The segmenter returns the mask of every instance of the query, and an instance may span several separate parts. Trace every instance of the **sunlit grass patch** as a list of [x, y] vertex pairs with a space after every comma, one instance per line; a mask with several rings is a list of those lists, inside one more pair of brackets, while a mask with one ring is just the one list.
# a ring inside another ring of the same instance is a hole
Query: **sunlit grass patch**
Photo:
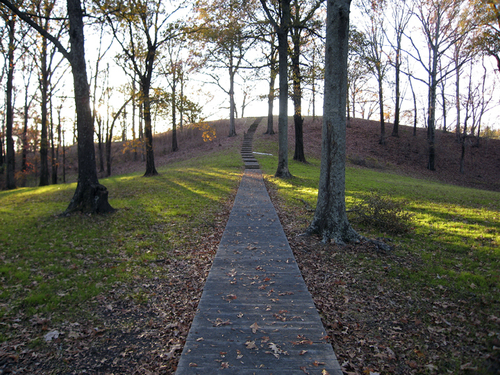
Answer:
[[[242, 164], [236, 149], [229, 151], [183, 162], [173, 163], [159, 169], [160, 175], [152, 178], [144, 178], [141, 173], [113, 177], [99, 181], [108, 188], [110, 204], [118, 211], [109, 215], [82, 215], [78, 214], [63, 218], [58, 216], [67, 206], [74, 192], [76, 184], [56, 185], [40, 188], [24, 188], [11, 191], [0, 192], [0, 265], [0, 315], [20, 318], [49, 313], [54, 321], [77, 313], [82, 304], [109, 289], [114, 283], [153, 272], [143, 264], [165, 259], [184, 257], [204, 234], [209, 232], [216, 213], [220, 210], [223, 203], [237, 187], [242, 173]], [[0, 335], [6, 339], [10, 335], [3, 324], [0, 328]]]
[[[374, 193], [396, 202], [405, 202], [404, 210], [413, 216], [411, 232], [392, 238], [398, 251], [410, 251], [422, 260], [417, 271], [400, 268], [399, 273], [407, 280], [424, 285], [440, 285], [455, 293], [472, 293], [483, 297], [491, 301], [500, 301], [500, 193], [464, 188], [428, 181], [409, 178], [389, 173], [357, 168], [346, 168], [346, 204], [349, 209]], [[319, 175], [319, 161], [311, 160], [306, 164], [289, 161], [290, 168], [293, 178], [284, 180], [273, 177], [277, 163], [277, 157], [257, 155], [259, 162], [267, 180], [279, 194], [284, 204], [304, 224], [304, 230], [312, 218], [313, 210], [305, 209], [304, 205], [314, 208], [316, 204]], [[389, 233], [385, 233], [368, 226], [360, 226], [357, 230], [369, 237], [394, 237]], [[261, 150], [267, 150], [273, 145], [260, 144]]]

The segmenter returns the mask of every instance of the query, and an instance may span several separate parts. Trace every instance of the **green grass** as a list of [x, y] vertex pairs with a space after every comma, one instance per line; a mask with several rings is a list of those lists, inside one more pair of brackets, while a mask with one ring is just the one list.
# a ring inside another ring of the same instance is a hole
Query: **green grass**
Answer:
[[[123, 175], [100, 180], [108, 188], [110, 204], [119, 211], [110, 215], [74, 215], [65, 219], [57, 216], [65, 210], [75, 190], [75, 184], [56, 185], [40, 188], [24, 188], [0, 193], [0, 320], [4, 317], [27, 319], [34, 315], [50, 314], [52, 321], [66, 319], [73, 314], [81, 314], [80, 306], [99, 294], [104, 293], [117, 281], [124, 281], [139, 274], [155, 272], [149, 267], [139, 267], [143, 263], [172, 257], [181, 258], [187, 256], [183, 251], [196, 245], [196, 240], [200, 235], [208, 232], [222, 204], [237, 187], [242, 171], [242, 166], [237, 149], [173, 164], [159, 169], [160, 176], [145, 179], [141, 174]], [[0, 339], [4, 341], [10, 336], [5, 325], [0, 325]]]
[[[372, 192], [393, 200], [409, 202], [406, 210], [414, 215], [414, 228], [410, 233], [392, 238], [397, 248], [409, 251], [418, 258], [421, 263], [417, 270], [402, 267], [394, 271], [403, 281], [423, 286], [437, 286], [445, 288], [458, 297], [468, 297], [479, 298], [485, 301], [500, 301], [500, 193], [460, 187], [365, 169], [355, 168], [346, 168], [346, 201], [348, 209]], [[296, 163], [290, 159], [290, 171], [294, 177], [287, 180], [273, 178], [277, 164], [277, 156], [258, 156], [259, 162], [268, 180], [277, 190], [285, 206], [302, 222], [305, 230], [313, 215], [310, 210], [303, 209], [308, 206], [314, 208], [316, 204], [319, 175], [319, 161], [309, 159], [309, 164]], [[275, 145], [261, 141], [255, 146], [256, 151], [278, 154]], [[388, 234], [378, 232], [371, 228], [356, 228], [366, 237], [392, 237]]]

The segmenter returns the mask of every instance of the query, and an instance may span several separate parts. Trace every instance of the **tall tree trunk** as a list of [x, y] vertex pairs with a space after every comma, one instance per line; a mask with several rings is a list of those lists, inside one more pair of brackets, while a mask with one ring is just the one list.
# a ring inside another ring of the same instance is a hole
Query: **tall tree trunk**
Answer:
[[183, 131], [184, 111], [184, 74], [183, 67], [181, 64], [180, 79], [180, 86], [181, 84], [180, 90], [179, 117], [179, 125], [181, 133]]
[[15, 63], [14, 59], [15, 45], [15, 27], [16, 23], [15, 16], [11, 16], [7, 21], [9, 37], [8, 68], [6, 90], [6, 162], [7, 166], [6, 173], [6, 189], [16, 189], [15, 174], [15, 154], [13, 136], [14, 108], [13, 103], [13, 92], [14, 88], [13, 84]]
[[325, 81], [324, 114], [323, 118], [321, 166], [317, 205], [313, 220], [307, 232], [311, 234], [319, 234], [325, 242], [332, 240], [339, 244], [356, 241], [361, 237], [352, 228], [348, 221], [345, 202], [345, 175], [346, 129], [347, 69], [349, 17], [350, 0], [327, 0], [327, 20], [325, 66]]
[[150, 83], [147, 79], [143, 79], [141, 83], [141, 87], [143, 106], [144, 127], [144, 131], [146, 154], [146, 171], [144, 176], [152, 176], [159, 175], [155, 167], [154, 154], [153, 144], [152, 125], [151, 113], [150, 92]]
[[178, 151], [177, 135], [176, 122], [176, 90], [177, 70], [177, 66], [175, 66], [173, 70], [172, 85], [172, 152], [174, 152]]
[[137, 151], [137, 147], [136, 138], [137, 138], [136, 133], [135, 121], [136, 117], [136, 96], [135, 98], [136, 93], [136, 89], [135, 76], [132, 82], [132, 133], [134, 144], [133, 149], [134, 157], [134, 161], [137, 161], [138, 157]]
[[379, 68], [378, 80], [379, 104], [379, 109], [381, 133], [380, 134], [379, 144], [384, 145], [386, 144], [385, 135], [385, 124], [384, 109], [384, 105], [383, 88], [382, 75]]
[[401, 44], [400, 37], [398, 37], [396, 53], [395, 72], [395, 109], [394, 122], [392, 131], [391, 136], [395, 137], [399, 137], [399, 132], [400, 110], [401, 95], [400, 92], [400, 76], [401, 58], [400, 53], [401, 55]]
[[108, 177], [111, 176], [111, 170], [112, 160], [111, 153], [112, 143], [112, 139], [114, 120], [111, 126], [109, 124], [109, 118], [107, 121], [107, 127], [105, 144], [106, 166], [106, 171]]
[[54, 125], [53, 116], [52, 95], [49, 101], [50, 111], [50, 134], [51, 156], [51, 170], [52, 184], [57, 184], [57, 178], [58, 180], [57, 171], [58, 173], [56, 154], [56, 148], [54, 138]]
[[277, 63], [275, 51], [275, 46], [271, 43], [270, 66], [270, 80], [269, 84], [268, 105], [267, 130], [264, 134], [273, 135], [275, 134], [273, 127], [274, 120], [273, 111], [274, 107], [275, 91], [275, 85], [276, 77], [278, 72], [276, 67]]
[[301, 41], [300, 34], [300, 29], [296, 28], [292, 33], [293, 46], [292, 63], [293, 94], [294, 112], [295, 143], [295, 150], [293, 158], [294, 160], [306, 163], [304, 151], [303, 136], [303, 124], [304, 120], [301, 113], [302, 100], [301, 79], [302, 79], [300, 71], [300, 45]]
[[456, 139], [459, 140], [460, 138], [460, 123], [461, 119], [460, 90], [460, 70], [458, 66], [458, 58], [455, 58], [456, 66], [455, 64], [456, 82], [455, 98], [456, 100], [456, 125], [455, 129]]
[[435, 128], [435, 121], [437, 90], [437, 51], [433, 50], [432, 55], [432, 69], [430, 78], [431, 80], [429, 88], [429, 98], [428, 121], [428, 163], [427, 168], [432, 171], [435, 171]]
[[93, 138], [94, 134], [90, 104], [90, 94], [87, 76], [85, 59], [83, 14], [80, 0], [67, 0], [67, 5], [70, 28], [69, 34], [71, 47], [70, 60], [73, 76], [74, 86], [75, 104], [77, 115], [78, 145], [78, 181], [75, 193], [65, 213], [67, 214], [76, 211], [95, 213], [105, 213], [115, 211], [108, 202], [108, 191], [104, 186], [99, 184], [96, 165], [94, 142]]
[[278, 124], [279, 132], [279, 157], [277, 170], [274, 176], [281, 178], [290, 178], [292, 176], [288, 168], [288, 35], [290, 24], [290, 0], [282, 0], [282, 17], [281, 24], [277, 31], [278, 41], [279, 67], [279, 85], [280, 89], [279, 98], [279, 120]]
[[98, 129], [98, 143], [99, 163], [99, 172], [104, 172], [104, 163], [103, 142], [103, 133], [102, 135], [103, 129], [103, 121], [101, 115], [97, 115], [94, 120], [94, 124], [97, 123]]
[[21, 169], [24, 173], [27, 169], [27, 154], [29, 145], [28, 144], [28, 126], [30, 102], [28, 99], [28, 95], [29, 83], [25, 88], [25, 95], [24, 112], [22, 140], [22, 165]]
[[235, 112], [236, 110], [234, 98], [234, 78], [235, 72], [232, 63], [232, 56], [231, 59], [229, 69], [230, 86], [229, 90], [230, 106], [230, 122], [229, 137], [231, 137], [236, 136], [235, 123]]
[[[39, 186], [45, 186], [49, 185], [49, 178], [48, 155], [49, 146], [48, 135], [48, 112], [47, 108], [48, 102], [49, 80], [49, 75], [50, 73], [47, 65], [48, 53], [47, 55], [48, 45], [48, 40], [42, 36], [41, 41], [41, 51], [40, 55], [41, 63], [40, 81], [41, 99], [41, 128], [40, 151], [40, 179]], [[45, 20], [44, 28], [48, 33], [48, 20]]]

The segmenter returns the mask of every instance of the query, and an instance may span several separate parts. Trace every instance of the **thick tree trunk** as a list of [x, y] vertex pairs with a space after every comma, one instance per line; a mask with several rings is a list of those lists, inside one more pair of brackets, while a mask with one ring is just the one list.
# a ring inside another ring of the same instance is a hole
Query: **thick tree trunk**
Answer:
[[93, 135], [94, 135], [90, 105], [90, 95], [86, 69], [83, 26], [83, 15], [80, 0], [67, 0], [67, 5], [70, 28], [69, 36], [71, 45], [70, 60], [73, 76], [74, 85], [75, 103], [77, 115], [78, 145], [78, 182], [76, 190], [65, 214], [80, 211], [90, 213], [106, 213], [115, 211], [108, 202], [108, 193], [106, 188], [98, 182]]
[[293, 71], [293, 92], [294, 114], [295, 144], [294, 160], [306, 163], [304, 151], [303, 136], [303, 124], [304, 120], [301, 114], [302, 96], [301, 85], [300, 62], [300, 30], [296, 29], [292, 37], [293, 41], [292, 69]]
[[345, 164], [346, 142], [346, 117], [347, 73], [348, 39], [350, 0], [327, 0], [327, 27], [326, 44], [324, 112], [322, 134], [322, 150], [320, 178], [316, 210], [311, 224], [307, 232], [311, 234], [318, 234], [322, 237], [324, 242], [331, 240], [338, 244], [360, 240], [360, 236], [353, 230], [347, 218], [345, 200]]
[[13, 106], [13, 92], [14, 88], [13, 84], [14, 78], [14, 67], [15, 63], [14, 59], [15, 43], [15, 16], [11, 16], [7, 22], [8, 26], [9, 37], [8, 68], [6, 90], [6, 162], [7, 166], [6, 173], [6, 189], [16, 189], [15, 174], [15, 154], [13, 136], [14, 109]]
[[280, 27], [277, 31], [278, 41], [279, 67], [279, 85], [280, 89], [279, 98], [279, 121], [278, 125], [279, 131], [279, 157], [277, 170], [274, 176], [281, 178], [290, 178], [292, 176], [288, 168], [288, 36], [290, 21], [290, 0], [282, 0], [282, 18]]

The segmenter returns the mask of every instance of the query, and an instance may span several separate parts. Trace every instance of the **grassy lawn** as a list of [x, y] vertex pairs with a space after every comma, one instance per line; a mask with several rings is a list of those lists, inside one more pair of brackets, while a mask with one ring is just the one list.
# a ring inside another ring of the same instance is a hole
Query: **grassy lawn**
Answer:
[[[389, 200], [404, 202], [405, 211], [413, 214], [412, 228], [409, 232], [396, 235], [354, 223], [354, 227], [367, 238], [383, 238], [393, 249], [390, 254], [381, 254], [361, 246], [338, 247], [333, 244], [323, 245], [302, 240], [297, 235], [304, 232], [311, 220], [316, 203], [320, 161], [311, 159], [307, 165], [290, 161], [291, 180], [281, 180], [273, 177], [277, 164], [277, 157], [261, 155], [257, 157], [281, 212], [280, 216], [309, 288], [322, 315], [325, 325], [330, 328], [334, 347], [345, 372], [360, 373], [378, 372], [395, 373], [495, 373], [500, 370], [498, 366], [500, 339], [500, 193], [464, 188], [366, 169], [346, 168], [346, 198], [348, 210], [374, 192]], [[255, 146], [256, 151], [277, 154], [276, 145], [260, 139]], [[332, 285], [324, 281], [336, 277]], [[364, 344], [371, 341], [371, 345], [363, 351]]]
[[[135, 278], [168, 277], [160, 272], [160, 268], [144, 267], [144, 264], [184, 260], [192, 256], [192, 249], [198, 247], [198, 254], [203, 250], [202, 237], [210, 234], [222, 205], [237, 188], [242, 171], [238, 151], [234, 148], [228, 152], [213, 154], [183, 162], [175, 163], [159, 169], [160, 176], [146, 179], [139, 174], [125, 175], [100, 180], [110, 191], [110, 203], [118, 212], [107, 216], [76, 215], [66, 218], [57, 217], [67, 206], [75, 189], [75, 184], [50, 186], [41, 188], [26, 188], [0, 192], [0, 320], [0, 343], [13, 339], [19, 332], [14, 328], [35, 318], [50, 317], [50, 326], [63, 322], [92, 318], [88, 304], [96, 296], [105, 294], [117, 284], [126, 283]], [[36, 343], [45, 332], [41, 331], [38, 337], [29, 337]]]

